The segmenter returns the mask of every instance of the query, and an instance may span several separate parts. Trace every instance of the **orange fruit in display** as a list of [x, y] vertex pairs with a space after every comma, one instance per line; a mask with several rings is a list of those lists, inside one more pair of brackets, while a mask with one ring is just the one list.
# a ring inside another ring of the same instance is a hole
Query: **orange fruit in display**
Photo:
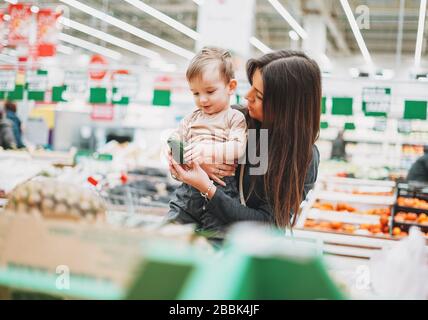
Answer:
[[425, 213], [423, 213], [419, 215], [417, 221], [418, 219], [418, 223], [423, 223], [426, 219], [427, 221], [428, 217]]
[[342, 227], [343, 223], [342, 222], [334, 221], [332, 222], [331, 223], [331, 228], [336, 229], [336, 230]]
[[398, 227], [394, 227], [392, 231], [392, 234], [395, 236], [397, 236], [401, 234], [401, 229]]
[[330, 222], [322, 221], [319, 225], [321, 229], [330, 229]]
[[343, 226], [343, 231], [349, 233], [353, 233], [355, 230], [356, 229], [354, 225], [346, 224], [344, 225]]
[[382, 215], [380, 219], [380, 224], [383, 225], [383, 226], [388, 224], [389, 220], [388, 221], [388, 216], [386, 215]]
[[361, 224], [360, 227], [360, 229], [365, 230], [369, 230], [370, 226], [370, 224]]
[[304, 227], [308, 227], [310, 228], [315, 226], [316, 224], [316, 222], [315, 221], [311, 219], [307, 219], [304, 224]]
[[407, 213], [406, 216], [405, 220], [412, 221], [416, 221], [418, 217], [416, 213]]

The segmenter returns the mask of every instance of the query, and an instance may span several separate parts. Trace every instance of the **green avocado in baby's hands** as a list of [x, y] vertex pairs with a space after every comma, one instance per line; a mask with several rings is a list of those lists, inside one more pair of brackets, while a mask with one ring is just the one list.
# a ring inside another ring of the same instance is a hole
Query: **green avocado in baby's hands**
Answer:
[[167, 142], [171, 149], [172, 156], [175, 161], [180, 164], [184, 164], [184, 149], [186, 145], [185, 142], [173, 137], [170, 137]]

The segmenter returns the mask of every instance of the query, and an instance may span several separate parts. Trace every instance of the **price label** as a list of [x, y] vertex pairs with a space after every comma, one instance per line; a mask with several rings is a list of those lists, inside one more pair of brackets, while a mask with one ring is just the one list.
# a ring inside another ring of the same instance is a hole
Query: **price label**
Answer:
[[16, 76], [16, 72], [12, 70], [3, 70], [5, 71], [0, 71], [0, 91], [14, 91], [15, 87]]

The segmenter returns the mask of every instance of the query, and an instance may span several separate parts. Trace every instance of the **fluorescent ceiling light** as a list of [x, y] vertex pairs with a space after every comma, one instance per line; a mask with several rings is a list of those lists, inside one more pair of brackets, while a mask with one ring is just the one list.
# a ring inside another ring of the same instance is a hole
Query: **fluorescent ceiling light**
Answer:
[[204, 1], [205, 0], [192, 0], [199, 6], [203, 5]]
[[32, 5], [30, 9], [32, 11], [30, 12], [37, 13], [38, 13], [40, 9], [39, 8], [38, 6]]
[[302, 39], [306, 39], [308, 35], [307, 34], [307, 33], [291, 15], [280, 3], [278, 0], [268, 0], [271, 4], [277, 11], [289, 24], [299, 35]]
[[289, 36], [292, 40], [296, 41], [299, 40], [299, 36], [294, 30], [290, 30], [289, 32]]
[[108, 23], [145, 40], [165, 49], [171, 52], [181, 56], [187, 59], [193, 59], [194, 53], [171, 43], [153, 35], [116, 18], [86, 5], [78, 1], [74, 0], [59, 0], [62, 2], [99, 19]]
[[57, 51], [61, 53], [69, 55], [73, 54], [74, 50], [72, 47], [70, 47], [63, 45], [61, 45], [61, 44], [57, 46]]
[[195, 40], [200, 40], [200, 34], [188, 27], [174, 19], [170, 17], [150, 6], [139, 0], [125, 0], [125, 1], [139, 9], [173, 28], [179, 31]]
[[10, 3], [12, 4], [16, 4], [19, 2], [16, 0], [5, 0], [5, 1]]
[[101, 31], [88, 26], [69, 19], [64, 17], [61, 17], [57, 20], [64, 25], [70, 27], [79, 31], [98, 38], [102, 40], [125, 49], [133, 52], [142, 56], [152, 59], [159, 59], [160, 55], [153, 51], [134, 44], [125, 40], [116, 37]]
[[103, 47], [76, 37], [71, 36], [67, 34], [61, 33], [59, 35], [59, 39], [62, 41], [81, 47], [90, 51], [92, 51], [110, 58], [115, 60], [119, 60], [123, 57], [122, 56], [119, 52]]
[[249, 40], [252, 45], [261, 51], [261, 52], [266, 53], [272, 52], [272, 49], [267, 46], [255, 37], [251, 37], [250, 40]]
[[351, 9], [347, 0], [340, 0], [342, 6], [345, 12], [350, 25], [356, 39], [357, 43], [364, 58], [367, 64], [372, 65], [373, 63], [369, 52], [367, 48], [356, 21]]
[[425, 20], [426, 10], [426, 0], [421, 0], [420, 4], [419, 17], [418, 26], [417, 37], [415, 53], [415, 66], [418, 67], [420, 66], [422, 50], [423, 37]]

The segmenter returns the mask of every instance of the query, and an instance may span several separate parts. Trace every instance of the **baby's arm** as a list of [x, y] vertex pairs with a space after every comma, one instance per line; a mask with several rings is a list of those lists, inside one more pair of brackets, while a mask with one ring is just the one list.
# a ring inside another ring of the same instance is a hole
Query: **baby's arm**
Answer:
[[233, 113], [229, 123], [230, 130], [229, 134], [228, 141], [221, 143], [216, 143], [215, 146], [213, 155], [212, 155], [214, 163], [233, 163], [235, 159], [237, 159], [245, 153], [247, 140], [247, 127], [246, 120], [244, 116], [241, 112], [237, 111]]

